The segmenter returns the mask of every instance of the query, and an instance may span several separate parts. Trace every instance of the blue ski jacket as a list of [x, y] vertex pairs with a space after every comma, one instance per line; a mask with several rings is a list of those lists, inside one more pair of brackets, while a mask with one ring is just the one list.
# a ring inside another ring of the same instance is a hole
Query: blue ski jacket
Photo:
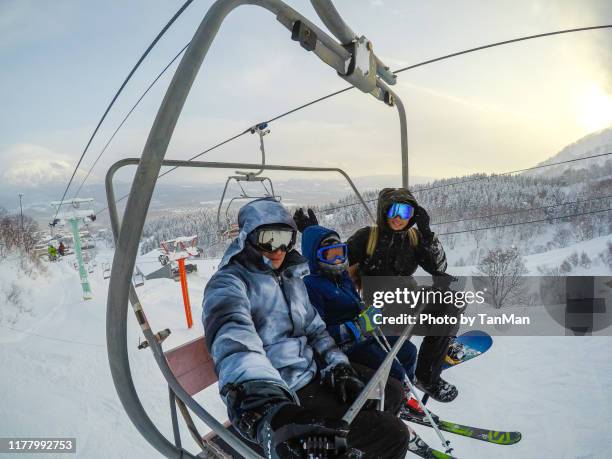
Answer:
[[[327, 330], [344, 352], [348, 355], [352, 362], [362, 364], [375, 370], [379, 367], [386, 356], [386, 352], [381, 349], [376, 341], [371, 336], [363, 335], [353, 321], [365, 307], [346, 270], [335, 280], [322, 274], [317, 260], [316, 253], [322, 240], [331, 235], [339, 236], [335, 231], [318, 225], [306, 227], [302, 236], [302, 254], [309, 259], [310, 274], [304, 278], [310, 300], [327, 325]], [[406, 376], [412, 380], [414, 376], [417, 352], [413, 343], [406, 341], [401, 348], [397, 356], [401, 363], [393, 362], [390, 375], [401, 380]], [[390, 337], [391, 344], [395, 343], [396, 337]]]
[[258, 227], [267, 224], [286, 224], [295, 229], [295, 224], [289, 212], [278, 202], [270, 198], [254, 200], [242, 208], [238, 216], [240, 232], [225, 252], [217, 272], [212, 276], [205, 289], [203, 304], [203, 319], [206, 342], [214, 361], [219, 380], [220, 392], [229, 383], [238, 384], [246, 381], [259, 380], [269, 381], [287, 388], [292, 395], [311, 381], [317, 372], [316, 353], [324, 364], [331, 367], [339, 363], [348, 363], [348, 359], [337, 347], [333, 339], [325, 329], [325, 324], [309, 300], [303, 278], [308, 272], [306, 261], [296, 250], [288, 252], [282, 266], [278, 270], [274, 270], [264, 263], [262, 255], [246, 241], [248, 234]]
[[322, 274], [317, 259], [316, 253], [322, 240], [331, 235], [339, 236], [335, 231], [318, 225], [306, 227], [302, 236], [302, 254], [308, 259], [310, 274], [304, 278], [310, 300], [327, 326], [327, 330], [339, 345], [363, 339], [359, 330], [352, 322], [365, 307], [346, 270], [341, 276], [334, 280]]

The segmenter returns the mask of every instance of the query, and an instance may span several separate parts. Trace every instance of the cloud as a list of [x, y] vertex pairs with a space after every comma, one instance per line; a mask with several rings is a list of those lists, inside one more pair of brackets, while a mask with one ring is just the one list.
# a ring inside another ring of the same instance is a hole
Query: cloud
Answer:
[[[10, 185], [30, 188], [43, 185], [67, 183], [72, 173], [74, 165], [67, 155], [60, 154], [40, 145], [22, 143], [11, 145], [0, 153], [0, 160], [8, 166], [2, 175], [3, 182]], [[78, 178], [84, 176], [83, 170], [79, 170], [76, 176]]]

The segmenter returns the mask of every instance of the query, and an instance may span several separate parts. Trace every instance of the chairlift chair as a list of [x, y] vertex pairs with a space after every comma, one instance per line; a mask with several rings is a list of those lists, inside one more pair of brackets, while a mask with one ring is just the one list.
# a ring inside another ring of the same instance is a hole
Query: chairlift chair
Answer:
[[[226, 451], [233, 449], [239, 452], [232, 457], [260, 458], [242, 440], [227, 430], [228, 425], [219, 423], [209, 412], [191, 397], [217, 380], [202, 338], [192, 348], [186, 344], [164, 354], [161, 346], [162, 342], [152, 333], [136, 291], [132, 287], [129, 291], [130, 303], [138, 305], [137, 317], [141, 324], [146, 341], [146, 347], [150, 347], [169, 386], [171, 406], [178, 405], [192, 436], [197, 430], [192, 425], [190, 412], [194, 413], [214, 431], [205, 437], [195, 435], [202, 440], [202, 446], [198, 443], [206, 455], [197, 457], [205, 457], [228, 458]], [[119, 220], [112, 181], [115, 173], [122, 167], [139, 164], [139, 159], [130, 158], [117, 161], [109, 170], [106, 177], [106, 188], [111, 222], [116, 240], [119, 232]], [[266, 165], [266, 169], [282, 171], [325, 172], [338, 172], [345, 178], [372, 222], [376, 220], [349, 176], [339, 168]], [[125, 387], [133, 387], [133, 382], [127, 373], [119, 372], [115, 375], [121, 379], [116, 388], [136, 427], [146, 429], [144, 425], [146, 413], [134, 414], [140, 409], [130, 401], [123, 398]], [[174, 167], [215, 168], [227, 169], [236, 167], [247, 168], [260, 168], [258, 164], [246, 164], [164, 160], [162, 165]], [[124, 328], [125, 321], [112, 324], [107, 321], [107, 333], [110, 338], [116, 327]], [[113, 354], [111, 349], [109, 356], [112, 362], [130, 363], [123, 361], [124, 354]], [[181, 448], [178, 430], [174, 428], [175, 444], [167, 443], [166, 447]], [[127, 352], [127, 344], [122, 331], [117, 338], [123, 344], [122, 348]], [[177, 426], [176, 406], [171, 411], [173, 426]], [[163, 241], [167, 248], [172, 252], [173, 241]], [[109, 299], [108, 318], [113, 315]], [[154, 439], [140, 431], [154, 445]], [[183, 457], [194, 457], [182, 450]], [[177, 453], [167, 453], [178, 458]], [[113, 292], [109, 285], [109, 296]], [[117, 343], [113, 343], [110, 348], [114, 348]], [[112, 276], [111, 285], [116, 278]], [[130, 222], [124, 219], [124, 225]], [[217, 449], [222, 445], [222, 450]]]
[[133, 276], [133, 282], [135, 287], [139, 287], [145, 284], [145, 277], [141, 270], [136, 265], [135, 270]]
[[111, 275], [110, 263], [103, 263], [103, 279], [109, 279]]
[[[271, 197], [280, 201], [281, 197], [275, 194], [272, 180], [268, 177], [261, 175], [265, 168], [265, 149], [263, 137], [270, 133], [267, 123], [260, 123], [250, 129], [251, 134], [258, 133], [260, 144], [261, 158], [261, 168], [257, 171], [253, 172], [237, 170], [235, 172], [236, 175], [228, 176], [219, 203], [217, 214], [217, 226], [219, 235], [226, 238], [231, 238], [235, 232], [232, 228], [232, 224], [229, 215], [229, 211], [232, 204], [237, 200], [252, 200]], [[230, 181], [235, 181], [241, 190], [241, 194], [230, 199], [225, 210], [225, 225], [222, 224], [221, 217], [222, 208]], [[256, 182], [260, 183], [264, 190], [264, 195], [254, 195], [246, 191], [241, 182]], [[265, 185], [267, 181], [269, 188]]]
[[[182, 351], [164, 353], [162, 346], [165, 335], [152, 331], [141, 302], [133, 285], [129, 281], [131, 272], [134, 268], [145, 218], [161, 166], [257, 169], [257, 173], [237, 173], [238, 181], [263, 181], [259, 173], [265, 169], [273, 170], [323, 172], [338, 172], [346, 178], [368, 214], [374, 220], [372, 213], [346, 173], [337, 168], [285, 166], [243, 164], [164, 160], [167, 147], [192, 84], [224, 19], [234, 8], [247, 3], [260, 7], [272, 13], [282, 25], [291, 32], [291, 38], [332, 67], [344, 79], [362, 91], [371, 95], [390, 106], [396, 106], [400, 117], [402, 162], [402, 185], [407, 187], [408, 179], [406, 118], [401, 101], [386, 85], [395, 83], [395, 77], [374, 53], [371, 43], [364, 37], [358, 37], [344, 22], [329, 0], [311, 0], [316, 12], [338, 41], [280, 0], [217, 0], [203, 20], [180, 63], [160, 107], [141, 158], [121, 160], [111, 166], [106, 177], [106, 189], [113, 234], [121, 249], [115, 252], [107, 302], [107, 335], [108, 353], [113, 381], [120, 399], [128, 415], [145, 439], [163, 455], [174, 458], [196, 458], [182, 446], [173, 402], [172, 410], [174, 441], [167, 439], [152, 422], [139, 399], [131, 374], [128, 357], [126, 311], [129, 301], [149, 347], [169, 387], [171, 402], [177, 400], [188, 426], [191, 412], [205, 423], [224, 441], [236, 451], [236, 456], [252, 459], [261, 457], [240, 438], [231, 432], [192, 397], [198, 387], [187, 387], [187, 373], [198, 368], [207, 379], [196, 378], [202, 388], [212, 383], [210, 379], [214, 373], [210, 360], [202, 351], [191, 353], [188, 345], [181, 346]], [[112, 181], [115, 172], [122, 166], [138, 164], [123, 220], [119, 222]], [[216, 449], [203, 447], [197, 457], [228, 457]], [[182, 369], [176, 366], [174, 360], [176, 354], [179, 362], [186, 362]], [[392, 361], [389, 353], [387, 373]], [[218, 212], [218, 224], [221, 213], [221, 206]]]

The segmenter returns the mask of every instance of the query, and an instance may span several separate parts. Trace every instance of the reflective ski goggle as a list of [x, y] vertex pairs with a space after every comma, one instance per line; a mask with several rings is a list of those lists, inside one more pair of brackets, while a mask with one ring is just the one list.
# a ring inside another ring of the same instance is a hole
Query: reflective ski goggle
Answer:
[[282, 248], [286, 251], [290, 250], [293, 246], [295, 242], [296, 234], [294, 230], [286, 229], [262, 228], [256, 232], [254, 242], [258, 248], [267, 252], [272, 252]]
[[317, 251], [317, 260], [323, 263], [332, 265], [344, 263], [347, 259], [348, 249], [347, 244], [343, 243], [338, 243], [319, 248]]
[[409, 204], [405, 203], [393, 203], [390, 207], [387, 213], [387, 218], [393, 218], [398, 216], [402, 219], [407, 220], [411, 218], [414, 214], [414, 207]]

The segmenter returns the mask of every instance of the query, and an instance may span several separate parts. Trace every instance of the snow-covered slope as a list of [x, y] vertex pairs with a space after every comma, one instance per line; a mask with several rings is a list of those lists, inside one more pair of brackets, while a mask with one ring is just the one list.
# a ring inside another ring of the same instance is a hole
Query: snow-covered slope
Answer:
[[[35, 304], [31, 304], [34, 314], [14, 324], [0, 323], [0, 390], [3, 395], [0, 405], [0, 436], [77, 436], [77, 458], [151, 458], [160, 456], [138, 433], [125, 414], [112, 385], [105, 348], [105, 306], [107, 283], [99, 269], [91, 277], [94, 300], [82, 301], [78, 277], [69, 260], [49, 266], [49, 277], [33, 283], [41, 287]], [[445, 377], [460, 387], [460, 397], [450, 405], [431, 402], [430, 408], [446, 419], [468, 424], [523, 432], [523, 440], [515, 446], [498, 446], [447, 434], [459, 458], [609, 458], [609, 427], [612, 423], [612, 366], [609, 354], [612, 338], [571, 338], [499, 337], [489, 352], [471, 362], [446, 372]], [[191, 331], [186, 328], [179, 284], [167, 279], [148, 281], [137, 290], [153, 329], [171, 328], [172, 334], [163, 345], [168, 349], [202, 334], [201, 300], [205, 284], [216, 268], [217, 260], [198, 260], [198, 273], [189, 276], [189, 287], [195, 324]], [[149, 350], [138, 351], [139, 329], [129, 312], [128, 321], [129, 349], [134, 380], [145, 407], [162, 432], [171, 438], [167, 389]], [[214, 386], [195, 397], [222, 420], [225, 415], [225, 409]], [[435, 448], [440, 446], [432, 429], [415, 426], [416, 431]], [[182, 441], [191, 452], [197, 450], [186, 430], [182, 428]], [[98, 257], [109, 257], [111, 253], [101, 253]], [[145, 257], [138, 262], [144, 266]]]
[[[565, 147], [558, 153], [537, 165], [543, 165], [592, 156], [600, 155], [612, 152], [612, 127], [605, 129], [590, 134]], [[599, 157], [583, 161], [574, 162], [552, 168], [546, 168], [540, 169], [530, 172], [530, 174], [547, 176], [551, 177], [560, 175], [568, 170], [589, 167], [595, 164], [603, 165], [606, 161], [610, 160], [610, 156], [599, 156]]]

